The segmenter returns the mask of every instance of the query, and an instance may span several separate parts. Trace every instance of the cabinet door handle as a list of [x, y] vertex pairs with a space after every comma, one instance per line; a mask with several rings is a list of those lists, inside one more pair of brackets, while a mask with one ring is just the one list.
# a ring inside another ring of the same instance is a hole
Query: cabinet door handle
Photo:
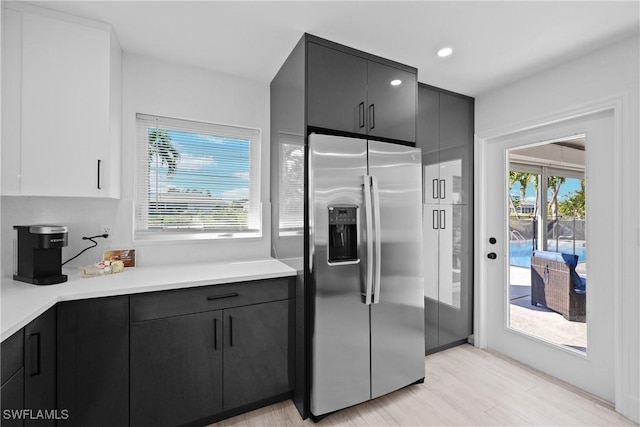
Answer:
[[41, 358], [40, 337], [40, 333], [34, 333], [29, 336], [30, 348], [30, 375], [33, 376], [39, 375], [41, 372]]
[[214, 318], [214, 347], [213, 345], [214, 350], [217, 350], [217, 318]]
[[437, 199], [439, 198], [439, 194], [438, 179], [433, 179], [432, 182], [432, 197], [433, 199]]
[[373, 104], [371, 104], [368, 109], [369, 113], [369, 125], [370, 123], [369, 129], [371, 130], [375, 128], [375, 105]]
[[229, 316], [229, 344], [231, 348], [233, 345], [233, 320], [232, 316]]
[[446, 215], [445, 210], [440, 210], [440, 228], [442, 229], [446, 229]]
[[363, 128], [365, 126], [365, 122], [364, 111], [365, 106], [364, 102], [361, 102], [359, 105], [358, 110], [359, 108], [359, 128]]
[[208, 296], [207, 299], [208, 300], [214, 300], [227, 298], [236, 297], [240, 295], [237, 293], [227, 293], [229, 294], [224, 294], [212, 296]]
[[446, 197], [446, 181], [443, 179], [440, 180], [440, 184], [439, 193], [440, 199], [445, 199]]
[[102, 189], [101, 186], [101, 164], [102, 162], [99, 158], [97, 161], [97, 189]]
[[439, 228], [439, 223], [438, 212], [437, 210], [433, 210], [432, 213], [432, 227], [435, 231], [436, 230]]

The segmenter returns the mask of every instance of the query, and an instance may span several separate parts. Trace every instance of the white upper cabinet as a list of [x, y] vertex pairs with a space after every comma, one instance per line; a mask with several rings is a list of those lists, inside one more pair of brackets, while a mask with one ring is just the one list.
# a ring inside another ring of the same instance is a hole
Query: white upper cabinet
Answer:
[[121, 50], [111, 29], [108, 25], [52, 12], [34, 7], [12, 4], [3, 12], [3, 92], [2, 195], [97, 197], [119, 198], [120, 194], [121, 86]]

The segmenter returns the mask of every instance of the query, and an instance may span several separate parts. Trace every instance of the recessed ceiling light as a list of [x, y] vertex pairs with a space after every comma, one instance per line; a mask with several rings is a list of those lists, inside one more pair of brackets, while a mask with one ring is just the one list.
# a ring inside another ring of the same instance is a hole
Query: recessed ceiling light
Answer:
[[390, 84], [393, 86], [397, 86], [401, 85], [402, 81], [398, 79], [395, 79], [390, 82]]
[[442, 48], [437, 51], [437, 55], [442, 58], [450, 56], [453, 52], [453, 49], [449, 47], [445, 47], [443, 48]]

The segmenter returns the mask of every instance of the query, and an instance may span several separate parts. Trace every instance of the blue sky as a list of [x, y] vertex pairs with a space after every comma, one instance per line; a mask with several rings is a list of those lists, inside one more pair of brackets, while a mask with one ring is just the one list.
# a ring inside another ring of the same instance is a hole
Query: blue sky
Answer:
[[[248, 198], [250, 141], [246, 139], [213, 136], [172, 130], [167, 131], [174, 145], [181, 155], [176, 171], [173, 175], [167, 176], [167, 166], [158, 167], [158, 183], [159, 191], [165, 191], [169, 188], [176, 188], [183, 191], [187, 189], [205, 191], [210, 191], [213, 197], [237, 199], [242, 198]], [[151, 180], [151, 188], [155, 186], [155, 169], [152, 165]], [[197, 179], [197, 185], [191, 182]]]
[[[559, 198], [561, 200], [567, 198], [570, 193], [575, 191], [580, 190], [580, 180], [575, 178], [567, 178], [565, 182], [561, 185], [560, 189]], [[527, 187], [526, 196], [526, 200], [533, 202], [535, 202], [536, 194], [534, 184], [532, 181]], [[513, 185], [511, 189], [511, 195], [520, 197], [520, 184], [516, 182]], [[549, 197], [551, 194], [551, 190], [549, 190]]]

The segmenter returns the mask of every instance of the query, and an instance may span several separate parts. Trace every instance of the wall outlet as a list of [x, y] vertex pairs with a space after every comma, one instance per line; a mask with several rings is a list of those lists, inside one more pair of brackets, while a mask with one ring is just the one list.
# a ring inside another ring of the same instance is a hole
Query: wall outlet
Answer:
[[100, 227], [99, 234], [106, 234], [111, 235], [112, 227], [112, 225], [108, 224], [101, 224]]

